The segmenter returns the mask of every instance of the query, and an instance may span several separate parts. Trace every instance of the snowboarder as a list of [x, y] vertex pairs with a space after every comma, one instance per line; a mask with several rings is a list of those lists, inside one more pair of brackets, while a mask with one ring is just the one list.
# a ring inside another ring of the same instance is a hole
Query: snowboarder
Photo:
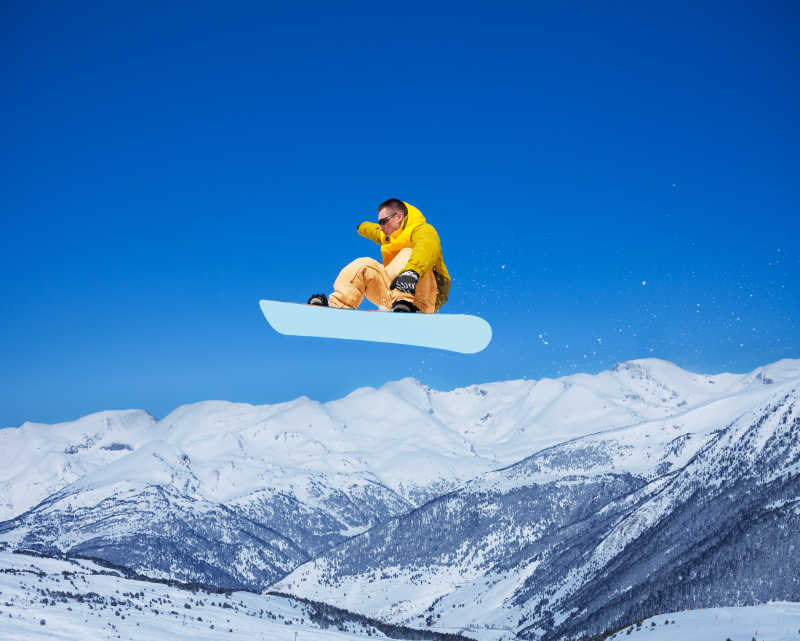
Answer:
[[408, 203], [392, 198], [381, 203], [377, 210], [377, 223], [366, 221], [358, 225], [358, 233], [381, 246], [382, 264], [372, 258], [365, 257], [356, 259], [342, 269], [334, 283], [334, 291], [330, 296], [315, 294], [308, 299], [307, 304], [349, 309], [357, 309], [365, 296], [381, 309], [397, 312], [435, 312], [447, 301], [451, 280], [443, 260], [439, 236], [433, 226], [427, 223], [421, 211]]

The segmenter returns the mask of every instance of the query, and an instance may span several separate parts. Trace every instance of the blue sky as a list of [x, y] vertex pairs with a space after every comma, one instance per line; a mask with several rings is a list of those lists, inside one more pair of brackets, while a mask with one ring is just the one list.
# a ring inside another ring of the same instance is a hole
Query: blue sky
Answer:
[[[213, 398], [266, 404], [305, 395], [322, 401], [409, 375], [441, 390], [486, 381], [600, 371], [623, 359], [662, 357], [697, 372], [744, 371], [785, 357], [800, 358], [800, 263], [798, 209], [798, 19], [787, 3], [461, 3], [401, 3], [226, 3], [64, 4], [10, 2], [1, 7], [0, 186], [0, 426], [67, 420], [102, 409], [143, 408], [160, 417], [180, 404]], [[259, 298], [304, 301], [311, 293], [328, 290], [340, 266], [360, 255], [378, 256], [377, 247], [354, 233], [357, 222], [374, 218], [376, 203], [395, 195], [419, 207], [439, 231], [454, 285], [445, 312], [476, 313], [492, 323], [495, 340], [479, 355], [460, 355], [419, 348], [286, 337], [273, 333], [259, 313]]]

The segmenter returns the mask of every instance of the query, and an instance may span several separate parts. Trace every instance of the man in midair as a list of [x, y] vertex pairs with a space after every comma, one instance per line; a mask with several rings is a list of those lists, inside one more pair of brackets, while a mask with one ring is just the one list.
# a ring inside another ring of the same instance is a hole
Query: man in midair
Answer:
[[435, 312], [447, 301], [451, 280], [443, 260], [440, 239], [434, 227], [428, 223], [419, 209], [399, 199], [391, 198], [378, 205], [377, 222], [364, 221], [358, 227], [358, 233], [381, 246], [382, 264], [372, 258], [358, 258], [343, 268], [334, 282], [334, 291], [330, 296], [316, 294], [309, 297], [308, 304], [350, 309], [357, 309], [365, 297], [380, 308], [397, 312]]

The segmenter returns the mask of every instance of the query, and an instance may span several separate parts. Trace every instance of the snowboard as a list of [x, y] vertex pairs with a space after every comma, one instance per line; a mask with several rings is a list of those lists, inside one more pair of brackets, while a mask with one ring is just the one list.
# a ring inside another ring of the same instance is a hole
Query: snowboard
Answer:
[[381, 342], [433, 348], [463, 353], [478, 353], [488, 345], [492, 337], [492, 329], [488, 322], [474, 315], [437, 313], [433, 314], [351, 310], [261, 299], [260, 306], [263, 314], [270, 325], [279, 333], [288, 335]]

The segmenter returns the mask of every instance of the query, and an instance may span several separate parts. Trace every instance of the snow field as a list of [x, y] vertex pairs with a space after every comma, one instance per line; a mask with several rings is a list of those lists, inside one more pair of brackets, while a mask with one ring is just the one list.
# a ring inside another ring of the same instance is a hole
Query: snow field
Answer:
[[72, 562], [19, 555], [4, 551], [0, 555], [0, 641], [108, 641], [113, 639], [152, 641], [240, 639], [251, 641], [340, 641], [355, 641], [383, 635], [376, 630], [351, 623], [349, 632], [321, 628], [312, 622], [301, 604], [279, 597], [236, 592], [229, 595], [187, 590], [160, 584], [123, 579], [90, 562]]
[[670, 613], [646, 619], [638, 626], [630, 626], [613, 635], [609, 639], [632, 641], [724, 641], [728, 638], [732, 641], [797, 641], [800, 637], [800, 603], [775, 602], [758, 606], [717, 608]]

